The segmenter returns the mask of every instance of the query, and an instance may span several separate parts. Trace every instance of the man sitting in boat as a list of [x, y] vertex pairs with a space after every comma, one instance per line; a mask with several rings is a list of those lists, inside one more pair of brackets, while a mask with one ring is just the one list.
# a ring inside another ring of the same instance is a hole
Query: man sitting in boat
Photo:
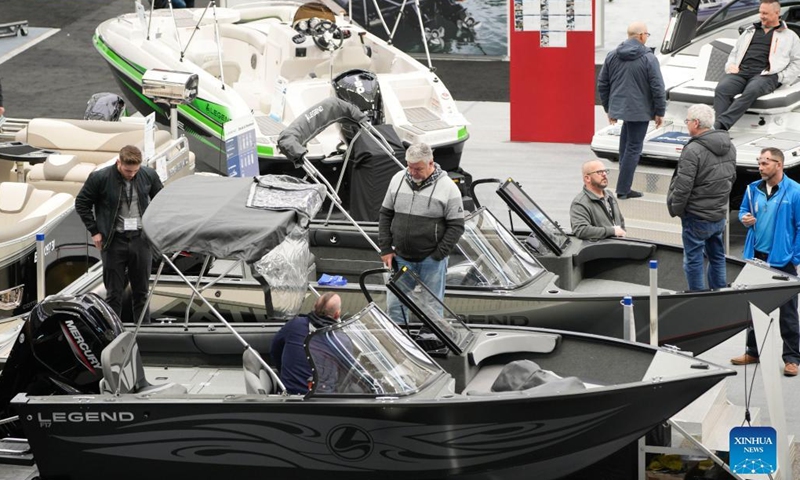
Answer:
[[594, 241], [611, 237], [623, 237], [627, 234], [624, 228], [624, 218], [614, 197], [606, 191], [609, 171], [600, 160], [590, 160], [583, 164], [582, 169], [584, 186], [582, 190], [573, 200], [570, 209], [570, 218], [573, 234], [580, 239]]
[[[800, 74], [800, 39], [780, 18], [780, 3], [776, 0], [762, 0], [759, 10], [760, 22], [747, 27], [737, 41], [728, 58], [725, 68], [726, 74], [715, 89], [714, 108], [716, 116], [715, 129], [727, 130], [741, 118], [747, 110], [759, 97], [774, 92], [780, 85], [791, 85]], [[734, 99], [737, 94], [741, 94], [738, 98]]]
[[[332, 292], [327, 292], [318, 298], [314, 305], [313, 310], [306, 315], [301, 315], [289, 321], [284, 325], [273, 339], [270, 353], [273, 363], [279, 370], [279, 376], [289, 394], [308, 394], [312, 380], [312, 372], [305, 349], [306, 338], [311, 332], [331, 325], [339, 321], [341, 312], [341, 299], [339, 295]], [[336, 384], [336, 372], [326, 368], [322, 365], [315, 365], [318, 369], [318, 382], [330, 386]]]

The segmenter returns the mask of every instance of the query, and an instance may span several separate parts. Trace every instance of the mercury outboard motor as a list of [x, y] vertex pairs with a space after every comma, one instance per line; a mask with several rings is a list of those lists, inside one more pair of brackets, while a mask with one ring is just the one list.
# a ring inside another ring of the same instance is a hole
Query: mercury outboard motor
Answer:
[[35, 395], [99, 393], [99, 382], [103, 377], [100, 359], [101, 351], [123, 331], [123, 326], [118, 317], [100, 297], [92, 293], [74, 296], [68, 295], [56, 295], [48, 297], [32, 310], [15, 343], [0, 376], [0, 410], [3, 419], [14, 414], [9, 411], [10, 400], [18, 393], [25, 392]]
[[[338, 98], [354, 105], [367, 115], [371, 124], [375, 125], [384, 124], [384, 118], [382, 100], [379, 83], [377, 77], [374, 73], [358, 69], [352, 69], [344, 72], [334, 78], [333, 83], [335, 93]], [[342, 129], [349, 144], [355, 133], [342, 124]]]

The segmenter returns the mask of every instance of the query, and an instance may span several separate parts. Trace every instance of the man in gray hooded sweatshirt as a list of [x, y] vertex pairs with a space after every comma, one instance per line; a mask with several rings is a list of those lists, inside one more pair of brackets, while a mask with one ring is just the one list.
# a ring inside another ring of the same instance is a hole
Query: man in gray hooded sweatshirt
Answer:
[[708, 105], [698, 104], [689, 107], [685, 121], [691, 138], [684, 148], [669, 187], [667, 198], [667, 207], [671, 216], [681, 217], [684, 252], [684, 268], [690, 292], [705, 289], [704, 272], [704, 252], [708, 259], [708, 288], [717, 289], [727, 286], [723, 234], [727, 218], [730, 193], [736, 177], [736, 150], [727, 131], [711, 129], [715, 120], [714, 110]]
[[666, 107], [666, 97], [664, 84], [659, 64], [652, 51], [644, 45], [650, 35], [645, 24], [641, 22], [634, 22], [628, 28], [628, 39], [607, 55], [598, 79], [598, 90], [603, 107], [607, 114], [610, 124], [614, 125], [619, 120], [623, 120], [619, 144], [619, 157], [620, 165], [616, 188], [617, 198], [622, 199], [641, 197], [643, 193], [631, 190], [632, 181], [642, 151], [644, 140], [650, 120], [654, 120], [657, 128], [661, 126]]

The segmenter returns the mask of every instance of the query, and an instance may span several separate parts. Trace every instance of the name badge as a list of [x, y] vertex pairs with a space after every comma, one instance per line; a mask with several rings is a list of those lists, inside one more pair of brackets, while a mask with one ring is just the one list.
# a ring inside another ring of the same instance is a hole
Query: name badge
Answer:
[[138, 230], [138, 225], [137, 218], [124, 218], [124, 230], [127, 231], [133, 231]]

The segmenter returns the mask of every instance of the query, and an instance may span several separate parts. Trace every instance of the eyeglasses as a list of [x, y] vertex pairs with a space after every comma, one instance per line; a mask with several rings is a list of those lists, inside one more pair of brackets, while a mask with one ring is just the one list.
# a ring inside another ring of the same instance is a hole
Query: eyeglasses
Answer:
[[769, 165], [769, 162], [772, 162], [779, 163], [779, 160], [767, 157], [764, 158], [760, 157], [756, 157], [756, 161], [757, 160], [759, 165], [764, 166]]
[[684, 122], [684, 124], [688, 125], [689, 123], [698, 120], [696, 119], [685, 119]]
[[648, 32], [642, 32], [638, 34], [640, 35], [644, 35], [648, 37], [648, 38], [652, 35]]
[[610, 172], [610, 170], [608, 169], [603, 169], [591, 172], [590, 171], [587, 175], [597, 174], [601, 175], [605, 175], [607, 176]]

